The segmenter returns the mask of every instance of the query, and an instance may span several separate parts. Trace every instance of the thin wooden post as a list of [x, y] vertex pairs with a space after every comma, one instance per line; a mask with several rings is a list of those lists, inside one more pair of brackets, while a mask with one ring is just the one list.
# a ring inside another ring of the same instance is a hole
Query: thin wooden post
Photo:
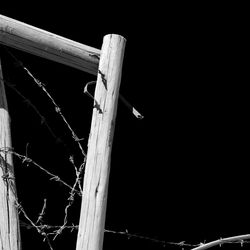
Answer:
[[112, 34], [104, 37], [102, 47], [96, 87], [95, 92], [95, 97], [91, 128], [88, 145], [88, 149], [85, 173], [84, 177], [83, 194], [77, 243], [76, 250], [102, 250], [104, 232], [106, 209], [108, 189], [111, 155], [111, 151], [114, 131], [117, 106], [121, 77], [123, 57], [124, 53], [126, 40], [122, 36]]
[[18, 214], [16, 206], [16, 190], [14, 178], [14, 171], [13, 166], [12, 155], [8, 153], [4, 152], [4, 150], [11, 147], [10, 120], [8, 110], [7, 101], [5, 93], [1, 63], [1, 57], [0, 60], [0, 148], [2, 151], [0, 151], [0, 249], [7, 250], [21, 250], [20, 232]]

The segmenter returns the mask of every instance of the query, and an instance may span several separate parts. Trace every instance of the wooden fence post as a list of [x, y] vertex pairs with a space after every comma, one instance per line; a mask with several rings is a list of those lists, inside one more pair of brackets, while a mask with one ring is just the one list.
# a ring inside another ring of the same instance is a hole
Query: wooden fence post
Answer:
[[79, 227], [76, 250], [102, 250], [104, 231], [106, 210], [108, 187], [111, 156], [111, 151], [114, 131], [117, 106], [121, 77], [123, 58], [126, 41], [122, 36], [112, 34], [104, 36], [101, 52], [95, 95], [94, 106], [91, 125], [91, 129], [88, 144], [88, 149], [85, 173], [84, 177], [83, 192]]
[[[16, 191], [14, 177], [14, 171], [13, 166], [12, 155], [3, 151], [0, 151], [0, 249], [9, 250], [21, 250], [20, 232], [18, 214], [16, 206]], [[11, 147], [10, 122], [6, 97], [5, 92], [1, 63], [1, 57], [0, 60], [0, 149], [6, 149]]]

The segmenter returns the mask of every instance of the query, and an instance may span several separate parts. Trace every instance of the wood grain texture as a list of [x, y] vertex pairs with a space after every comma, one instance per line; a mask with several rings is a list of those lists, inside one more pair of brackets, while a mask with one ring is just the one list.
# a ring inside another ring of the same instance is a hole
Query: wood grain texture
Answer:
[[74, 41], [63, 37], [38, 28], [13, 19], [0, 15], [0, 43], [47, 59], [70, 66], [71, 67], [96, 75], [98, 67], [100, 54], [100, 50]]
[[[16, 207], [16, 190], [14, 178], [14, 170], [13, 166], [12, 155], [5, 152], [0, 152], [0, 249], [9, 250], [21, 250], [20, 232], [17, 208]], [[3, 80], [2, 82], [3, 77], [1, 65], [1, 57], [0, 60], [0, 149], [10, 148], [11, 146], [10, 121], [4, 85]]]
[[95, 92], [95, 104], [98, 108], [94, 107], [93, 111], [90, 135], [89, 137], [87, 159], [84, 178], [83, 193], [82, 203], [79, 227], [77, 245], [77, 250], [102, 250], [104, 232], [106, 209], [111, 156], [112, 143], [113, 139], [120, 83], [121, 79], [122, 65], [126, 40], [122, 37], [118, 35], [105, 35], [103, 42]]

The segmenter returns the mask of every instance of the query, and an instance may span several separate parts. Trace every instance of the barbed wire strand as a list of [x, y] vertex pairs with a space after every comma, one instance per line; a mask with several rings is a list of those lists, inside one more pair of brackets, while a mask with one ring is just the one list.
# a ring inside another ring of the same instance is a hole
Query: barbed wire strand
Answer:
[[[84, 162], [80, 165], [79, 169], [75, 166], [73, 155], [70, 155], [69, 159], [72, 165], [74, 166], [76, 178], [73, 187], [68, 185], [57, 176], [51, 173], [45, 169], [28, 157], [26, 152], [26, 156], [21, 155], [15, 152], [12, 152], [18, 157], [23, 159], [23, 163], [26, 162], [27, 164], [32, 163], [37, 166], [51, 176], [50, 180], [60, 181], [65, 185], [71, 188], [70, 195], [68, 199], [69, 202], [65, 208], [65, 212], [64, 221], [63, 225], [56, 231], [54, 239], [60, 234], [61, 234], [63, 230], [67, 224], [68, 210], [74, 202], [74, 197], [78, 190], [76, 190], [77, 184], [82, 195], [81, 180], [81, 175], [85, 166], [86, 160], [86, 154], [83, 149], [80, 143], [82, 139], [78, 139], [78, 138], [73, 130], [62, 113], [60, 108], [50, 94], [46, 89], [44, 84], [39, 81], [23, 64], [22, 62], [15, 57], [12, 53], [8, 51], [8, 52], [18, 65], [22, 67], [38, 86], [41, 87], [55, 107], [56, 112], [60, 115], [66, 125], [71, 132], [73, 138], [78, 144], [82, 154], [84, 157]], [[18, 95], [22, 97], [28, 105], [29, 105], [33, 108], [40, 117], [43, 122], [45, 119], [34, 105], [26, 98], [22, 95], [23, 94], [14, 87], [16, 86], [9, 83], [7, 84], [14, 89]], [[50, 132], [52, 132], [49, 126]]]
[[[74, 201], [74, 197], [77, 192], [81, 197], [82, 191], [80, 180], [82, 172], [84, 168], [86, 160], [86, 155], [80, 143], [83, 139], [79, 139], [61, 111], [61, 109], [52, 97], [45, 87], [45, 84], [38, 80], [22, 62], [14, 56], [8, 49], [7, 51], [20, 67], [21, 66], [24, 70], [42, 90], [43, 90], [54, 106], [55, 110], [60, 116], [70, 131], [74, 140], [78, 145], [81, 152], [84, 157], [84, 161], [77, 170], [72, 154], [69, 159], [75, 169], [76, 177], [73, 187], [61, 180], [59, 176], [53, 174], [27, 156], [27, 149], [26, 152], [26, 156], [20, 154], [13, 151], [13, 149], [7, 148], [0, 148], [0, 152], [10, 153], [21, 159], [23, 164], [26, 163], [27, 165], [30, 163], [37, 167], [51, 177], [50, 180], [55, 180], [70, 188], [70, 195], [68, 199], [69, 202], [65, 208], [64, 223], [60, 226], [55, 226], [42, 224], [43, 218], [45, 214], [46, 204], [47, 199], [44, 199], [44, 203], [41, 211], [38, 216], [37, 221], [34, 223], [29, 217], [20, 203], [16, 200], [16, 206], [20, 214], [20, 211], [29, 223], [21, 222], [20, 225], [28, 228], [35, 228], [39, 234], [43, 236], [45, 241], [47, 242], [51, 250], [53, 250], [53, 248], [48, 235], [55, 234], [54, 239], [60, 234], [61, 234], [64, 229], [77, 230], [79, 226], [72, 224], [71, 226], [67, 225], [68, 221], [68, 210], [72, 205]], [[193, 247], [189, 250], [204, 250], [220, 245], [234, 243], [242, 245], [250, 242], [250, 234], [240, 235], [231, 237], [223, 238], [206, 243], [193, 244], [185, 243], [185, 241], [177, 242], [165, 241], [137, 234], [129, 233], [128, 230], [120, 231], [109, 230], [105, 229], [105, 233], [109, 233], [121, 235], [128, 237], [128, 239], [133, 238], [150, 241], [155, 243], [160, 244], [164, 247], [168, 245], [173, 245], [180, 247], [184, 250], [184, 247]], [[42, 116], [36, 106], [19, 91], [11, 84], [7, 81], [1, 78], [0, 80], [4, 81], [8, 86], [15, 90], [18, 95], [22, 97], [27, 104], [32, 107], [39, 116], [41, 120], [41, 124], [45, 124], [51, 134], [55, 138], [57, 138], [53, 131], [48, 124], [44, 116]], [[44, 231], [50, 229], [58, 229], [49, 234]], [[80, 192], [75, 188], [78, 185]], [[6, 178], [4, 175], [2, 178]], [[36, 224], [40, 223], [40, 225]]]
[[[70, 193], [70, 197], [68, 198], [69, 202], [65, 209], [65, 213], [63, 225], [59, 226], [54, 226], [42, 224], [42, 219], [45, 214], [46, 204], [47, 199], [44, 199], [44, 203], [41, 211], [38, 216], [36, 223], [31, 220], [20, 203], [16, 200], [17, 207], [19, 211], [21, 211], [24, 216], [30, 224], [30, 225], [26, 223], [22, 222], [20, 226], [24, 226], [27, 228], [35, 228], [38, 233], [42, 235], [49, 245], [51, 250], [53, 249], [48, 236], [50, 235], [54, 235], [53, 241], [57, 236], [61, 234], [64, 229], [71, 229], [71, 231], [79, 227], [74, 225], [69, 226], [67, 225], [68, 221], [67, 219], [68, 215], [68, 210], [74, 202], [74, 197], [76, 192], [75, 188], [77, 184], [77, 180], [76, 180]], [[185, 241], [179, 242], [169, 242], [152, 238], [146, 236], [135, 234], [129, 233], [128, 230], [123, 231], [105, 230], [106, 233], [110, 233], [123, 235], [129, 238], [127, 239], [133, 238], [145, 240], [160, 244], [164, 247], [167, 245], [172, 245], [184, 247], [194, 247], [200, 245], [194, 245], [183, 242]], [[17, 156], [23, 160], [23, 162], [28, 161], [28, 163], [34, 164], [35, 162], [26, 156], [17, 153], [9, 150], [0, 149], [0, 151], [4, 151], [6, 153], [12, 153]], [[44, 231], [49, 229], [57, 229], [48, 233]], [[40, 225], [37, 224], [40, 222]]]
[[[83, 172], [86, 162], [86, 159], [88, 158], [85, 157], [83, 162], [78, 169], [75, 164], [73, 155], [71, 155], [69, 159], [70, 162], [73, 166], [75, 170], [75, 174], [76, 178], [75, 182], [73, 186], [73, 188], [78, 184], [78, 187], [81, 193], [83, 192], [82, 187], [81, 181]], [[70, 191], [73, 192], [71, 191], [75, 189], [73, 189]]]
[[44, 241], [46, 241], [50, 248], [50, 250], [53, 250], [53, 248], [47, 233], [45, 232], [43, 227], [39, 226], [36, 225], [29, 217], [25, 211], [23, 207], [17, 200], [16, 198], [15, 203], [16, 201], [16, 206], [19, 214], [21, 212], [24, 216], [25, 218], [31, 225], [33, 227], [37, 230], [38, 233], [44, 237]]
[[[45, 125], [52, 137], [57, 141], [60, 139], [56, 136], [46, 119], [41, 113], [35, 105], [17, 89], [15, 85], [9, 81], [6, 80], [0, 77], [0, 80], [4, 82], [5, 83], [7, 87], [11, 88], [16, 94], [22, 98], [25, 103], [33, 109], [35, 113], [39, 116], [41, 121], [41, 125]], [[63, 144], [65, 145], [64, 141]]]
[[31, 76], [35, 83], [44, 91], [55, 107], [55, 110], [60, 116], [63, 120], [66, 125], [70, 131], [74, 140], [78, 145], [80, 149], [83, 156], [86, 157], [86, 153], [84, 151], [80, 142], [84, 138], [79, 139], [79, 138], [73, 130], [68, 122], [65, 117], [61, 110], [61, 109], [52, 97], [45, 87], [46, 86], [42, 83], [36, 78], [33, 75], [25, 66], [24, 69], [28, 74], [30, 76]]
[[[7, 86], [15, 91], [24, 101], [26, 103], [37, 113], [41, 120], [41, 124], [45, 124], [45, 125], [54, 139], [57, 141], [55, 142], [61, 142], [67, 149], [68, 147], [64, 141], [60, 138], [57, 137], [50, 126], [49, 125], [46, 119], [40, 112], [34, 104], [27, 98], [17, 89], [16, 90], [15, 85], [1, 78], [0, 79], [0, 80], [4, 81], [4, 82]], [[78, 171], [76, 166], [74, 163], [73, 157], [75, 157], [71, 154], [70, 153], [69, 160], [70, 162], [73, 166], [75, 170], [76, 178], [76, 179], [78, 182], [78, 186], [80, 191], [82, 192], [81, 184], [78, 172], [82, 173], [81, 172], [83, 171], [84, 165], [81, 164]], [[84, 161], [85, 163], [85, 158]]]
[[184, 243], [186, 241], [176, 242], [159, 240], [157, 239], [141, 235], [130, 233], [129, 234], [128, 230], [117, 232], [119, 231], [107, 230], [105, 228], [105, 232], [123, 235], [129, 238], [133, 238], [151, 241], [152, 242], [160, 244], [164, 247], [168, 245], [172, 245], [180, 247], [184, 250], [184, 248], [191, 247], [193, 247], [189, 250], [205, 250], [211, 248], [215, 246], [220, 246], [220, 247], [224, 244], [240, 244], [241, 248], [245, 244], [249, 244], [250, 242], [250, 234], [238, 235], [239, 236], [226, 237], [206, 243], [201, 242], [197, 244]]
[[86, 154], [82, 147], [81, 143], [79, 142], [83, 140], [83, 138], [79, 138], [71, 127], [69, 123], [64, 115], [61, 110], [61, 109], [50, 94], [45, 87], [45, 84], [38, 80], [24, 64], [6, 48], [5, 48], [7, 52], [15, 61], [18, 66], [19, 66], [31, 77], [38, 87], [40, 87], [47, 96], [54, 106], [56, 112], [57, 112], [64, 122], [69, 130], [70, 130], [72, 137], [77, 144], [83, 156], [86, 157]]
[[[77, 184], [80, 188], [81, 187], [80, 178], [81, 180], [81, 175], [85, 165], [86, 161], [86, 156], [84, 161], [78, 170], [75, 165], [73, 159], [71, 159], [72, 161], [72, 163], [75, 167], [76, 175], [76, 179], [72, 189], [70, 193], [70, 195], [68, 199], [68, 203], [64, 210], [64, 220], [63, 224], [59, 229], [55, 231], [55, 235], [54, 239], [60, 234], [61, 234], [64, 229], [65, 229], [68, 222], [68, 211], [70, 207], [71, 207], [74, 202], [74, 198], [76, 193], [76, 188]], [[80, 189], [80, 190], [82, 194], [82, 189]]]
[[[70, 196], [68, 199], [69, 203], [68, 204], [65, 208], [65, 212], [64, 221], [63, 225], [55, 232], [56, 236], [55, 234], [54, 240], [59, 234], [61, 234], [67, 223], [68, 211], [68, 210], [73, 203], [74, 199], [75, 193], [77, 193], [76, 186], [78, 184], [79, 189], [82, 194], [81, 182], [80, 181], [81, 177], [80, 177], [84, 167], [86, 156], [83, 163], [78, 170], [75, 164], [73, 159], [73, 155], [70, 155], [69, 160], [74, 167], [76, 175], [76, 179], [74, 184], [70, 192]], [[7, 85], [8, 86], [12, 88], [17, 94], [23, 98], [26, 103], [32, 107], [39, 116], [41, 119], [41, 123], [45, 123], [45, 124], [54, 138], [58, 139], [57, 138], [50, 127], [49, 126], [44, 116], [41, 115], [41, 114], [34, 104], [28, 99], [19, 91], [16, 89], [14, 85], [4, 80]], [[27, 156], [27, 144], [26, 146], [26, 156], [22, 156], [22, 155], [16, 153], [16, 157], [17, 155], [20, 159], [21, 155], [23, 159], [23, 163], [26, 162], [27, 164], [32, 163], [37, 166], [39, 165], [40, 167], [39, 168], [43, 170], [45, 170], [38, 164], [37, 164]], [[61, 181], [65, 186], [65, 183], [57, 176], [50, 173], [49, 175], [52, 176], [51, 180]], [[36, 224], [41, 220], [43, 213], [41, 213]], [[42, 209], [45, 209], [46, 205], [46, 203], [44, 203], [44, 208]], [[48, 175], [48, 171], [44, 171], [47, 173]]]
[[[108, 233], [121, 235], [126, 237], [129, 239], [134, 238], [136, 239], [150, 241], [154, 243], [159, 244], [163, 247], [167, 247], [169, 245], [180, 247], [183, 249], [187, 249], [188, 248], [191, 250], [205, 250], [211, 248], [215, 246], [221, 246], [224, 244], [240, 244], [241, 248], [245, 244], [249, 244], [250, 234], [248, 234], [236, 236], [224, 238], [221, 238], [217, 240], [206, 243], [202, 242], [197, 244], [186, 243], [185, 241], [177, 242], [160, 240], [146, 236], [141, 235], [132, 233], [129, 233], [128, 230], [122, 231], [117, 231], [113, 230], [105, 229], [105, 233]], [[55, 226], [49, 225], [42, 225], [38, 226], [35, 227], [38, 227], [43, 228], [48, 230], [60, 228], [62, 226], [54, 225]], [[73, 225], [69, 226], [65, 226], [64, 229], [68, 229], [72, 231], [74, 230], [78, 230], [78, 225], [71, 224]], [[20, 225], [28, 229], [34, 228], [33, 227], [33, 226], [23, 222], [21, 222]]]
[[35, 224], [37, 225], [39, 222], [42, 223], [43, 219], [44, 214], [45, 216], [45, 211], [47, 204], [47, 199], [44, 199], [44, 203], [41, 211], [38, 216], [37, 220]]
[[[109, 233], [121, 235], [126, 237], [129, 239], [133, 238], [136, 239], [149, 241], [154, 243], [159, 244], [164, 248], [170, 245], [178, 247], [181, 247], [182, 249], [199, 250], [203, 250], [211, 248], [215, 246], [222, 246], [222, 244], [240, 244], [242, 248], [244, 243], [249, 245], [250, 241], [247, 240], [250, 239], [250, 234], [236, 236], [224, 238], [221, 238], [217, 240], [206, 243], [201, 243], [203, 242], [196, 244], [186, 243], [185, 241], [177, 242], [160, 240], [146, 236], [141, 235], [132, 233], [129, 233], [128, 230], [122, 231], [117, 231], [106, 229], [105, 228], [105, 233]], [[60, 228], [62, 226], [42, 225], [41, 226], [37, 226], [39, 227], [47, 229], [47, 230]], [[78, 230], [78, 225], [71, 224], [73, 225], [69, 226], [65, 226], [64, 229], [68, 229], [72, 231], [74, 230]], [[32, 228], [33, 226], [26, 223], [21, 223], [21, 226], [25, 227], [28, 229]]]
[[[80, 141], [84, 140], [79, 138], [71, 127], [69, 123], [66, 119], [64, 115], [61, 111], [61, 109], [50, 94], [45, 87], [45, 84], [44, 84], [34, 76], [28, 68], [24, 66], [22, 62], [18, 59], [10, 52], [8, 50], [8, 52], [14, 59], [27, 73], [33, 80], [37, 85], [39, 87], [43, 90], [54, 106], [55, 107], [55, 111], [59, 114], [70, 131], [74, 140], [78, 145], [79, 148], [81, 152], [84, 157], [84, 163], [80, 165], [79, 169], [80, 170], [76, 171], [76, 182], [74, 183], [79, 183], [78, 187], [79, 186], [81, 186], [80, 181], [80, 172], [81, 174], [85, 166], [86, 158], [87, 155], [83, 149], [81, 144]], [[65, 215], [64, 221], [67, 221], [67, 219], [65, 219], [67, 217], [67, 213], [68, 209], [73, 201], [70, 200], [69, 204], [66, 206], [65, 211]], [[54, 179], [54, 177], [56, 181], [59, 181], [61, 179], [57, 176], [55, 176], [51, 178]], [[74, 190], [71, 192], [74, 193], [74, 192], [75, 184], [73, 189], [70, 190]]]
[[[84, 167], [85, 163], [85, 161], [83, 162], [78, 170], [74, 163], [73, 158], [71, 158], [72, 165], [73, 163], [75, 167], [77, 177], [73, 186], [74, 187], [72, 187], [65, 182], [63, 181], [57, 176], [53, 174], [41, 166], [33, 160], [27, 156], [27, 151], [25, 156], [18, 153], [8, 148], [0, 148], [0, 152], [9, 153], [11, 153], [21, 159], [23, 164], [27, 161], [27, 164], [32, 164], [36, 166], [47, 174], [51, 177], [50, 180], [54, 180], [60, 182], [71, 189], [69, 198], [67, 199], [68, 203], [64, 210], [65, 212], [63, 225], [53, 233], [49, 233], [51, 234], [55, 234], [55, 236], [53, 240], [65, 229], [68, 222], [68, 211], [69, 209], [72, 205], [74, 201], [75, 194], [78, 193], [79, 195], [79, 190], [76, 190], [77, 184], [80, 186], [80, 176]], [[46, 200], [44, 200], [44, 205], [41, 213], [40, 213], [36, 224], [41, 220], [45, 210], [46, 206]], [[82, 193], [82, 190], [80, 190], [80, 197]], [[25, 215], [28, 217], [26, 213]]]
[[[178, 247], [192, 247], [200, 245], [198, 244], [189, 244], [184, 242], [186, 241], [176, 242], [166, 241], [160, 240], [153, 238], [137, 234], [129, 233], [128, 230], [122, 231], [117, 231], [105, 229], [104, 232], [106, 233], [110, 233], [127, 237], [129, 239], [133, 238], [142, 240], [151, 241], [151, 242], [159, 244], [165, 247], [168, 245], [174, 245]], [[40, 226], [36, 226], [36, 227], [49, 230], [52, 229], [59, 229], [63, 226], [53, 225], [38, 225]], [[80, 226], [72, 224], [71, 226], [64, 226], [64, 229], [68, 229], [72, 231], [71, 232], [74, 230], [78, 230], [78, 227]], [[30, 229], [34, 227], [35, 226], [22, 222], [21, 221], [21, 226], [26, 227], [24, 228]], [[48, 235], [51, 234], [55, 234], [53, 233], [48, 233]]]
[[250, 240], [250, 234], [243, 234], [245, 235], [241, 235], [235, 236], [222, 238], [206, 243], [200, 243], [199, 246], [196, 247], [190, 250], [205, 250], [211, 248], [215, 246], [220, 246], [220, 247], [224, 244], [240, 244], [242, 248], [244, 244], [249, 243], [250, 243], [249, 238]]
[[79, 190], [75, 191], [75, 188], [74, 188], [70, 185], [64, 181], [58, 176], [52, 173], [43, 167], [32, 159], [24, 155], [20, 154], [16, 152], [11, 148], [0, 148], [0, 152], [8, 153], [12, 154], [22, 160], [22, 163], [32, 164], [37, 167], [48, 175], [50, 176], [50, 180], [56, 181], [59, 182], [70, 189], [72, 192], [72, 190], [76, 192], [80, 197], [82, 194]]
[[141, 235], [132, 233], [129, 233], [128, 230], [122, 231], [117, 231], [109, 230], [105, 229], [105, 232], [108, 233], [117, 234], [125, 236], [129, 239], [133, 238], [142, 240], [151, 241], [151, 242], [159, 244], [163, 247], [167, 247], [167, 245], [173, 245], [178, 247], [182, 247], [183, 250], [184, 248], [185, 247], [193, 247], [198, 245], [194, 244], [185, 243], [185, 241], [177, 242], [168, 241], [160, 240], [146, 236]]

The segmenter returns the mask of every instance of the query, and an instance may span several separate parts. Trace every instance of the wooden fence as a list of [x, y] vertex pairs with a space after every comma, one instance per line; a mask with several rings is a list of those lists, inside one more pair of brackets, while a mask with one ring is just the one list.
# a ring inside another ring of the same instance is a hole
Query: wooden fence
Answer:
[[[101, 250], [103, 243], [104, 229], [107, 199], [111, 156], [112, 143], [113, 139], [122, 68], [123, 58], [126, 41], [122, 36], [113, 34], [106, 35], [103, 39], [103, 44], [101, 50], [79, 43], [4, 16], [0, 15], [0, 44], [15, 48], [89, 73], [97, 76], [97, 79], [94, 98], [94, 104], [90, 134], [88, 145], [88, 150], [84, 178], [84, 183], [77, 243], [77, 250]], [[18, 215], [15, 200], [15, 187], [13, 165], [10, 154], [7, 158], [7, 155], [1, 152], [0, 185], [0, 249], [11, 250], [21, 250]], [[0, 90], [0, 148], [6, 148], [11, 147], [11, 142], [7, 104], [3, 81], [1, 81]], [[3, 77], [1, 70], [1, 63], [0, 66], [1, 80]]]

